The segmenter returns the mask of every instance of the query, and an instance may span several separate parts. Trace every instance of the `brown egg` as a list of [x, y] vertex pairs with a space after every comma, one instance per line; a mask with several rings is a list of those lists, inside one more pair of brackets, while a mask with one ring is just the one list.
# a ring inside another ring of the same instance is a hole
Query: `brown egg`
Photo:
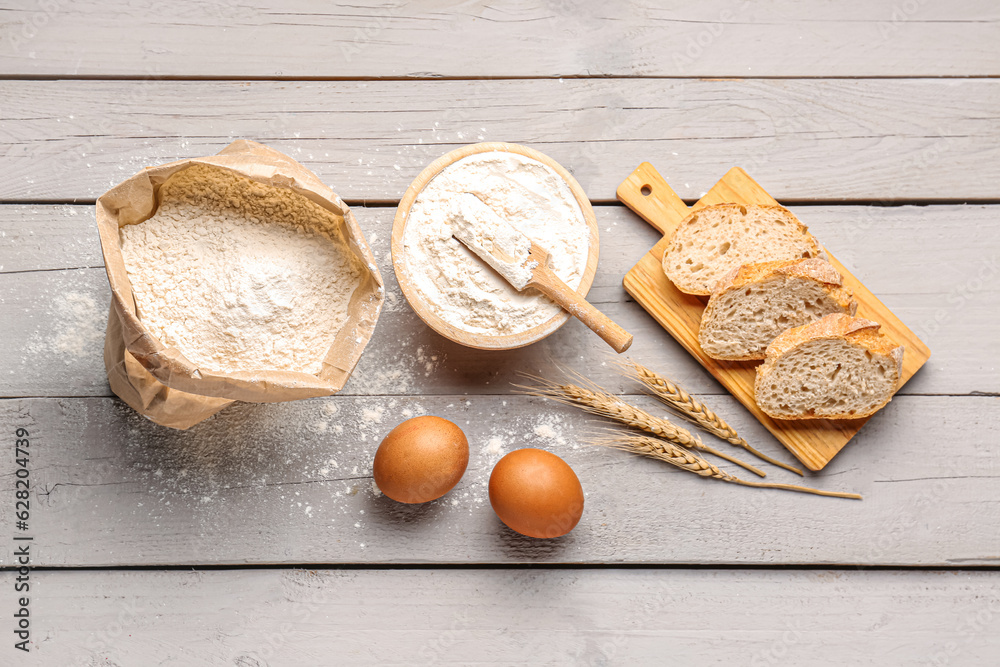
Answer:
[[567, 534], [576, 526], [582, 516], [584, 501], [582, 486], [572, 468], [557, 455], [539, 449], [527, 448], [510, 452], [497, 463], [492, 472], [489, 483], [489, 495], [492, 507], [500, 519], [514, 531], [535, 538], [552, 538]]
[[439, 498], [452, 489], [464, 475], [469, 459], [468, 441], [462, 430], [452, 422], [436, 416], [423, 416], [407, 420], [393, 429], [381, 443], [374, 458], [373, 469], [375, 483], [384, 494], [397, 501], [405, 503], [423, 503]]

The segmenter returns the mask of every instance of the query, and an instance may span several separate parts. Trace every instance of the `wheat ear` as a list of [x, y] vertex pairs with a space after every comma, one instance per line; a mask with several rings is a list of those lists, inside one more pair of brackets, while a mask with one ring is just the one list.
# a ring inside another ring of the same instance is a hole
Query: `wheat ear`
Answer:
[[746, 481], [732, 475], [693, 453], [685, 450], [667, 441], [640, 435], [622, 434], [617, 436], [594, 440], [592, 444], [613, 448], [665, 461], [677, 467], [702, 476], [751, 487], [779, 489], [823, 496], [862, 500], [859, 494], [826, 491], [795, 485]]
[[757, 450], [746, 442], [732, 427], [709, 408], [678, 385], [633, 360], [620, 364], [625, 370], [625, 374], [637, 380], [647, 387], [654, 396], [707, 432], [749, 452], [767, 462], [800, 475], [805, 476], [801, 469], [777, 460]]
[[648, 432], [688, 448], [704, 451], [740, 466], [764, 478], [767, 474], [751, 465], [721, 452], [705, 444], [688, 430], [674, 424], [668, 420], [656, 417], [598, 388], [591, 389], [572, 384], [561, 384], [541, 378], [529, 376], [537, 382], [536, 386], [514, 385], [529, 395], [549, 398], [565, 404], [577, 406], [592, 414], [612, 419], [622, 424]]

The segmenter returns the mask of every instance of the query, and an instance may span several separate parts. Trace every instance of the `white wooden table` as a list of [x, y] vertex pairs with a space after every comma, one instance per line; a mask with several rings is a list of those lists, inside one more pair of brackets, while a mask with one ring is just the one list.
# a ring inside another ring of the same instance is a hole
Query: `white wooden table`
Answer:
[[[613, 3], [583, 0], [499, 4], [362, 0], [343, 7], [317, 0], [197, 2], [9, 0], [0, 3], [0, 325], [0, 564], [0, 665], [665, 664], [692, 665], [1000, 665], [1000, 343], [1000, 4], [986, 0], [947, 1], [756, 3], [733, 0]], [[700, 393], [760, 449], [790, 461], [790, 456], [624, 293], [620, 279], [656, 240], [653, 230], [614, 200], [615, 187], [642, 161], [651, 161], [684, 198], [693, 200], [737, 164], [798, 214], [827, 246], [932, 348], [931, 361], [825, 470], [806, 479], [815, 486], [863, 493], [862, 503], [709, 483], [666, 466], [579, 444], [592, 422], [571, 410], [512, 393], [517, 371], [551, 374], [561, 363], [619, 391], [639, 393], [616, 376], [602, 342], [574, 321], [537, 346], [502, 354], [463, 349], [430, 332], [411, 312], [395, 284], [387, 249], [394, 206], [418, 170], [447, 150], [481, 139], [524, 143], [549, 154], [573, 172], [595, 204], [602, 235], [601, 265], [590, 298], [635, 335], [632, 356]], [[354, 377], [338, 397], [267, 406], [236, 405], [187, 433], [155, 427], [111, 396], [100, 357], [109, 295], [92, 212], [95, 197], [144, 166], [216, 152], [236, 137], [260, 140], [305, 162], [353, 206], [387, 281], [387, 307]], [[578, 472], [588, 498], [582, 522], [570, 536], [549, 542], [523, 538], [502, 527], [489, 507], [486, 486], [497, 437], [503, 449], [542, 446], [564, 457]], [[473, 445], [469, 471], [455, 492], [428, 506], [404, 507], [371, 492], [371, 459], [379, 440], [407, 414], [439, 414], [464, 426]], [[20, 426], [31, 433], [31, 654], [14, 650], [16, 557], [14, 432]]]

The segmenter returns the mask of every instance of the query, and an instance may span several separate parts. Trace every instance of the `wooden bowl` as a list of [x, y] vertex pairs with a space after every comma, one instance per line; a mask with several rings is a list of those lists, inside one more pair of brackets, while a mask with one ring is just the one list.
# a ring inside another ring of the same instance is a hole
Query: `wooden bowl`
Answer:
[[410, 208], [418, 195], [429, 182], [448, 165], [473, 154], [488, 152], [509, 152], [529, 157], [550, 167], [566, 182], [580, 207], [589, 229], [589, 252], [583, 277], [576, 291], [586, 297], [595, 276], [599, 253], [599, 237], [595, 215], [588, 199], [579, 184], [561, 165], [542, 153], [521, 145], [498, 142], [486, 142], [461, 147], [442, 156], [426, 167], [407, 189], [396, 211], [392, 230], [391, 251], [394, 270], [402, 292], [417, 315], [430, 327], [450, 340], [469, 347], [490, 350], [513, 349], [534, 343], [553, 333], [570, 318], [570, 314], [562, 310], [545, 322], [520, 333], [491, 335], [471, 333], [446, 322], [430, 309], [413, 286], [406, 271], [403, 239]]

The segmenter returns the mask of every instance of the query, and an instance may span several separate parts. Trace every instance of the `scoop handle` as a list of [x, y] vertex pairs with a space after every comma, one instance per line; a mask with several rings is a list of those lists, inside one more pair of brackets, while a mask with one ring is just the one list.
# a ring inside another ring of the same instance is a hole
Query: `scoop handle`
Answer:
[[633, 341], [633, 336], [626, 331], [573, 290], [542, 264], [534, 270], [532, 281], [528, 283], [553, 300], [597, 334], [619, 354], [628, 350]]

